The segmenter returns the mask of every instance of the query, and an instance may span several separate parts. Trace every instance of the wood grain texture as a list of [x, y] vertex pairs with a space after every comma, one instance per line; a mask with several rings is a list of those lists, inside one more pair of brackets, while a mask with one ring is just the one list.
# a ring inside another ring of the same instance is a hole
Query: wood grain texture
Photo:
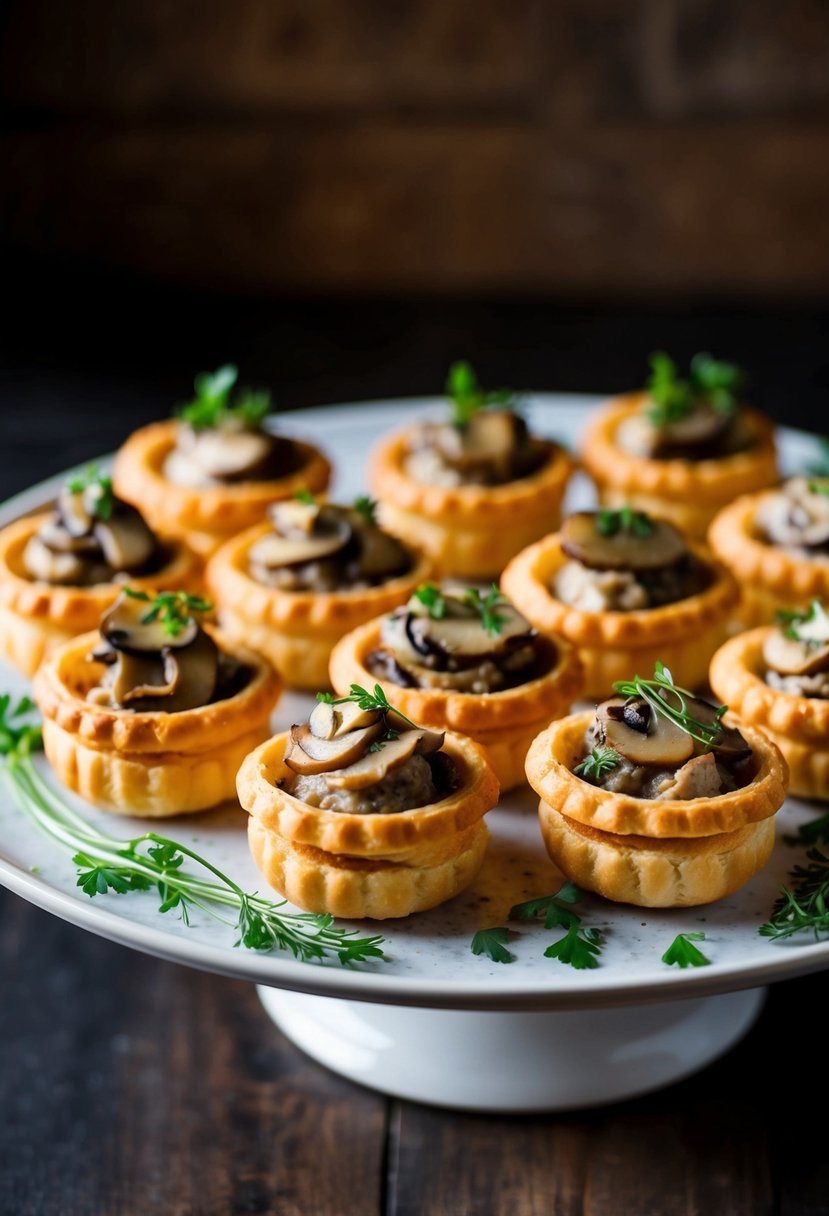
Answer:
[[394, 6], [375, 0], [343, 5], [334, 0], [241, 0], [237, 5], [90, 0], [12, 0], [0, 46], [0, 225], [9, 246], [193, 285], [257, 293], [296, 291], [544, 291], [566, 296], [773, 292], [823, 293], [829, 280], [829, 11], [821, 0], [797, 0], [783, 10], [766, 0], [637, 0], [622, 8], [609, 0], [488, 0], [413, 0]]

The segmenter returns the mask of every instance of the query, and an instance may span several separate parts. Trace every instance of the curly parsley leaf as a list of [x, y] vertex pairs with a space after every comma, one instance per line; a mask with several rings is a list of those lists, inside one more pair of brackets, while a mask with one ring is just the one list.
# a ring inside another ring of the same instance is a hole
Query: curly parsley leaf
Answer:
[[505, 947], [510, 938], [510, 930], [506, 927], [501, 926], [479, 930], [474, 934], [471, 944], [471, 950], [474, 955], [486, 955], [494, 962], [505, 964], [513, 962], [515, 956]]
[[685, 932], [678, 935], [661, 957], [661, 961], [668, 966], [676, 965], [683, 969], [691, 966], [696, 967], [709, 965], [710, 961], [693, 942], [705, 940], [705, 932]]

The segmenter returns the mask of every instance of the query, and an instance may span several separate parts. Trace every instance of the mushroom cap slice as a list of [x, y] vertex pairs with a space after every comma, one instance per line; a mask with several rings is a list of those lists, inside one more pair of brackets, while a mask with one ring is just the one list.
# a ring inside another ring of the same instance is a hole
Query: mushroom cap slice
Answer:
[[519, 441], [521, 420], [509, 409], [483, 409], [474, 414], [465, 427], [446, 426], [438, 428], [436, 435], [438, 450], [447, 464], [461, 471], [466, 471], [481, 465], [507, 463]]
[[289, 499], [274, 504], [269, 508], [268, 515], [276, 531], [283, 536], [295, 538], [307, 537], [314, 531], [321, 509], [321, 504], [314, 502], [304, 502], [297, 499]]
[[146, 565], [152, 557], [155, 550], [155, 540], [153, 534], [137, 510], [126, 505], [117, 507], [108, 521], [95, 520], [94, 535], [100, 545], [105, 561], [113, 570], [124, 571], [136, 570]]
[[322, 739], [313, 734], [308, 722], [291, 727], [291, 741], [285, 755], [285, 764], [294, 771], [303, 775], [316, 775], [346, 768], [361, 758], [365, 752], [384, 732], [385, 726], [382, 720], [336, 739]]
[[[384, 742], [378, 751], [370, 752], [348, 767], [326, 775], [326, 782], [330, 789], [360, 789], [375, 785], [384, 779], [391, 772], [405, 763], [415, 754], [437, 750], [428, 736], [434, 736], [437, 732], [427, 732], [419, 729], [407, 731], [395, 739]], [[443, 735], [437, 735], [440, 740], [438, 747], [442, 745]]]
[[783, 675], [805, 676], [815, 674], [829, 668], [829, 641], [816, 647], [809, 645], [804, 641], [786, 637], [782, 630], [775, 629], [767, 636], [763, 645], [763, 658], [769, 668]]
[[369, 710], [361, 709], [355, 702], [345, 702], [338, 704], [322, 701], [315, 706], [309, 717], [308, 724], [313, 735], [322, 740], [338, 739], [351, 732], [375, 725], [381, 718], [381, 711], [374, 709]]
[[215, 692], [218, 670], [218, 649], [212, 637], [200, 630], [196, 640], [183, 650], [164, 649], [160, 654], [118, 652], [112, 687], [112, 698], [118, 704], [137, 711], [152, 710], [174, 713], [208, 704]]
[[159, 653], [166, 649], [180, 650], [192, 644], [200, 632], [198, 623], [191, 617], [177, 635], [169, 634], [158, 617], [151, 621], [141, 620], [149, 611], [147, 600], [122, 595], [102, 617], [100, 629], [102, 635], [114, 649], [129, 654]]
[[612, 535], [602, 535], [598, 529], [600, 513], [583, 511], [570, 515], [561, 528], [561, 546], [566, 555], [589, 568], [601, 570], [623, 570], [635, 572], [660, 569], [673, 565], [686, 556], [689, 550], [682, 533], [667, 521], [648, 518], [652, 530], [645, 536], [640, 536], [623, 526]]
[[368, 577], [388, 576], [398, 572], [403, 572], [411, 566], [411, 560], [407, 550], [401, 542], [378, 527], [369, 525], [355, 530], [360, 545], [359, 564], [362, 573]]
[[74, 492], [65, 487], [58, 496], [57, 509], [61, 521], [69, 534], [74, 537], [82, 537], [90, 532], [94, 519], [93, 513], [89, 508], [89, 504], [86, 492], [82, 489]]
[[532, 634], [532, 626], [512, 605], [506, 603], [496, 606], [501, 622], [500, 631], [496, 634], [489, 633], [483, 626], [480, 616], [474, 611], [468, 616], [453, 616], [449, 614], [438, 620], [408, 612], [403, 622], [406, 637], [417, 654], [428, 655], [437, 652], [447, 656], [469, 659], [495, 655], [515, 645], [516, 641]]
[[697, 402], [686, 415], [675, 421], [658, 428], [662, 437], [673, 444], [693, 446], [712, 442], [726, 431], [731, 422], [731, 414], [725, 411], [719, 410], [704, 402]]
[[721, 706], [716, 706], [701, 698], [693, 696], [685, 696], [685, 706], [688, 713], [705, 726], [717, 726], [717, 734], [707, 748], [726, 762], [735, 762], [746, 759], [751, 755], [751, 747], [737, 728], [726, 725], [720, 721]]
[[200, 465], [212, 476], [219, 478], [237, 477], [253, 471], [267, 460], [271, 449], [271, 438], [266, 432], [226, 427], [219, 427], [199, 432], [193, 448], [193, 455]]
[[47, 520], [38, 531], [37, 536], [40, 542], [55, 553], [69, 553], [77, 555], [96, 555], [100, 549], [100, 545], [93, 533], [88, 533], [78, 536], [73, 535], [58, 518], [53, 517]]
[[606, 743], [634, 764], [669, 767], [682, 764], [692, 756], [695, 750], [693, 738], [679, 727], [650, 707], [647, 733], [632, 728], [624, 716], [626, 697], [616, 696], [600, 704], [597, 709], [597, 718]]
[[[272, 514], [275, 525], [279, 530], [265, 535], [252, 546], [249, 552], [249, 563], [269, 568], [296, 565], [322, 560], [339, 552], [351, 541], [353, 534], [351, 526], [344, 516], [334, 509], [296, 502], [279, 504]], [[310, 521], [310, 528], [304, 526]]]

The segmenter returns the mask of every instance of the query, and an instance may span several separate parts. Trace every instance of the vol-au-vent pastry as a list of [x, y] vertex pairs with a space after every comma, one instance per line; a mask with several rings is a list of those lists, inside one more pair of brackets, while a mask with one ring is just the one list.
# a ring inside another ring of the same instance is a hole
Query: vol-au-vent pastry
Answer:
[[196, 376], [194, 400], [179, 410], [177, 417], [146, 426], [133, 434], [118, 451], [114, 468], [115, 488], [125, 499], [141, 507], [151, 525], [162, 535], [184, 538], [202, 557], [211, 554], [225, 539], [263, 520], [269, 504], [289, 497], [302, 487], [318, 493], [327, 487], [331, 467], [321, 451], [308, 444], [273, 432], [265, 426], [271, 405], [268, 392], [240, 391], [232, 398], [238, 370], [230, 364], [213, 373]]
[[766, 864], [774, 844], [774, 816], [786, 795], [787, 765], [777, 746], [759, 729], [726, 716], [726, 706], [715, 706], [675, 684], [669, 670], [658, 664], [653, 678], [617, 682], [615, 695], [590, 712], [576, 714], [552, 725], [534, 741], [527, 759], [527, 778], [540, 797], [539, 816], [544, 842], [553, 861], [575, 884], [615, 901], [650, 907], [690, 906], [712, 902], [736, 891]]
[[265, 658], [225, 638], [219, 631], [199, 624], [197, 616], [212, 605], [183, 592], [164, 592], [155, 596], [127, 587], [101, 620], [100, 630], [64, 643], [40, 666], [34, 681], [35, 698], [43, 715], [43, 748], [56, 775], [66, 786], [94, 804], [120, 814], [162, 817], [206, 809], [235, 796], [235, 773], [245, 755], [269, 734], [269, 718], [279, 693], [279, 681]]
[[482, 391], [468, 363], [455, 363], [447, 384], [450, 411], [442, 421], [424, 421], [382, 439], [370, 456], [368, 480], [373, 494], [381, 501], [381, 519], [390, 530], [429, 555], [442, 575], [471, 579], [496, 577], [511, 556], [558, 524], [562, 499], [574, 466], [569, 456], [554, 442], [532, 435], [517, 408], [518, 401], [508, 390]]
[[740, 618], [745, 627], [769, 623], [780, 610], [796, 611], [813, 598], [829, 601], [829, 477], [794, 477], [776, 489], [739, 498], [719, 513], [710, 528], [709, 543], [715, 554], [733, 571], [741, 586]]
[[775, 742], [787, 760], [790, 771], [790, 792], [806, 798], [829, 799], [829, 616], [823, 603], [815, 599], [805, 611], [783, 613], [778, 623], [742, 633], [725, 643], [712, 659], [709, 679], [716, 694], [728, 700], [743, 721], [764, 730]]
[[651, 670], [658, 659], [669, 665], [677, 680], [692, 687], [705, 683], [709, 658], [726, 636], [729, 618], [740, 593], [732, 577], [699, 546], [688, 542], [674, 525], [626, 506], [618, 510], [607, 508], [594, 512], [579, 512], [566, 519], [559, 533], [545, 537], [514, 558], [500, 580], [505, 594], [540, 632], [561, 636], [577, 649], [585, 670], [585, 694], [593, 699], [607, 695], [614, 682], [634, 670]]
[[424, 729], [391, 708], [380, 684], [371, 691], [358, 687], [342, 699], [323, 694], [307, 720], [263, 744], [244, 761], [237, 780], [239, 799], [249, 814], [249, 842], [255, 862], [268, 883], [288, 899], [307, 911], [351, 918], [394, 918], [431, 908], [455, 896], [473, 881], [483, 859], [489, 834], [482, 818], [498, 801], [498, 781], [482, 749], [467, 737]]
[[354, 684], [363, 685], [381, 679], [392, 705], [413, 719], [432, 728], [459, 730], [485, 747], [504, 791], [524, 782], [523, 763], [531, 740], [551, 719], [565, 713], [582, 690], [581, 667], [572, 648], [565, 641], [541, 635], [493, 586], [488, 592], [462, 585], [425, 583], [417, 588], [404, 606], [353, 631], [338, 643], [331, 657], [331, 683], [343, 695]]
[[772, 423], [743, 403], [744, 373], [735, 365], [699, 353], [692, 360], [687, 378], [681, 378], [673, 361], [661, 352], [651, 357], [652, 372], [644, 391], [626, 394], [611, 400], [589, 420], [582, 444], [581, 460], [598, 487], [601, 503], [615, 508], [626, 503], [674, 523], [692, 538], [703, 540], [714, 514], [737, 495], [764, 488], [778, 480]]
[[274, 505], [269, 511], [270, 521], [245, 532], [227, 542], [210, 560], [206, 577], [224, 630], [260, 650], [277, 668], [288, 687], [314, 689], [328, 684], [328, 664], [333, 645], [348, 631], [405, 600], [431, 570], [430, 562], [377, 525], [373, 500], [359, 497], [353, 507], [318, 501], [305, 490], [295, 498]]
[[126, 580], [139, 589], [199, 588], [202, 564], [185, 544], [159, 540], [138, 510], [114, 496], [111, 479], [93, 467], [68, 479], [52, 510], [22, 517], [0, 531], [0, 653], [27, 676], [32, 675], [46, 654], [70, 638], [96, 628], [103, 612], [115, 602]]

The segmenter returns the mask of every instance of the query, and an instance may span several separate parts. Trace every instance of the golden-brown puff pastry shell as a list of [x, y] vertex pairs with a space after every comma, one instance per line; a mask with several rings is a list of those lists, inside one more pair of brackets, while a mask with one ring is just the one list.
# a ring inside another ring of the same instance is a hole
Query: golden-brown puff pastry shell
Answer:
[[696, 838], [657, 839], [600, 832], [565, 816], [542, 800], [538, 811], [545, 846], [552, 860], [571, 882], [613, 901], [645, 907], [687, 907], [713, 902], [737, 891], [767, 863], [773, 849], [775, 833], [774, 818], [768, 818], [729, 833]]
[[706, 681], [708, 660], [727, 635], [729, 619], [739, 596], [738, 586], [723, 567], [711, 561], [702, 549], [694, 547], [695, 554], [714, 572], [712, 583], [696, 595], [652, 609], [623, 612], [585, 612], [556, 599], [549, 586], [567, 559], [558, 534], [547, 536], [519, 554], [509, 563], [501, 579], [501, 589], [514, 605], [540, 632], [560, 636], [576, 647], [585, 670], [585, 697], [600, 699], [610, 694], [614, 681], [630, 678], [635, 671], [649, 676], [657, 659], [669, 667], [677, 684], [695, 688]]
[[529, 751], [526, 764], [528, 780], [543, 801], [568, 818], [603, 832], [659, 838], [694, 838], [734, 832], [775, 814], [784, 801], [788, 777], [786, 762], [778, 749], [763, 732], [740, 721], [739, 727], [754, 753], [755, 775], [745, 787], [723, 795], [685, 800], [649, 800], [600, 788], [580, 778], [572, 770], [583, 757], [585, 732], [595, 716], [591, 710], [555, 722], [537, 737]]
[[244, 756], [268, 734], [270, 714], [279, 694], [279, 679], [264, 658], [229, 642], [219, 632], [210, 630], [220, 647], [243, 663], [252, 673], [245, 687], [233, 696], [202, 707], [175, 713], [127, 711], [95, 705], [84, 698], [100, 679], [103, 666], [87, 658], [100, 639], [96, 631], [71, 640], [55, 651], [41, 666], [34, 679], [34, 695], [44, 719], [44, 749], [57, 777], [67, 786], [92, 803], [120, 813], [159, 817], [204, 809], [234, 796], [236, 771]]
[[377, 615], [386, 613], [406, 602], [417, 586], [431, 577], [432, 565], [422, 554], [412, 553], [412, 571], [375, 587], [334, 593], [285, 591], [262, 584], [249, 573], [248, 558], [252, 545], [271, 530], [269, 524], [262, 524], [227, 542], [209, 561], [206, 577], [224, 632], [262, 652], [276, 667], [288, 687], [314, 691], [328, 686], [328, 663], [334, 644], [350, 630]]
[[564, 491], [575, 466], [570, 457], [554, 443], [548, 443], [549, 459], [532, 475], [498, 486], [467, 485], [452, 487], [417, 482], [404, 469], [414, 428], [409, 428], [383, 439], [369, 457], [368, 482], [373, 494], [380, 500], [380, 518], [383, 526], [433, 559], [441, 575], [473, 579], [496, 577], [510, 558], [522, 548], [558, 524]]
[[164, 476], [164, 463], [176, 444], [179, 422], [173, 419], [154, 423], [133, 433], [116, 455], [113, 473], [116, 494], [139, 508], [152, 528], [162, 536], [183, 537], [201, 556], [209, 556], [223, 540], [261, 521], [270, 503], [291, 497], [302, 488], [316, 494], [326, 489], [330, 476], [330, 464], [321, 452], [313, 446], [293, 440], [305, 461], [296, 472], [277, 480], [240, 482], [232, 485], [198, 488], [175, 484]]
[[718, 513], [709, 530], [709, 545], [717, 557], [730, 568], [740, 583], [741, 593], [739, 617], [746, 628], [771, 622], [779, 610], [798, 610], [808, 606], [811, 599], [818, 598], [829, 602], [829, 562], [826, 558], [813, 560], [798, 557], [775, 545], [765, 542], [756, 535], [754, 524], [757, 512], [771, 493], [744, 495]]
[[829, 700], [796, 695], [771, 688], [764, 680], [763, 644], [773, 629], [769, 626], [740, 634], [724, 644], [713, 657], [710, 669], [710, 682], [715, 693], [742, 721], [766, 732], [780, 749], [788, 763], [790, 774], [789, 792], [806, 798], [829, 799]]
[[[582, 690], [582, 669], [574, 650], [565, 642], [556, 640], [556, 662], [545, 675], [504, 691], [475, 695], [448, 690], [403, 688], [387, 680], [382, 683], [387, 696], [394, 706], [419, 725], [462, 732], [485, 747], [504, 791], [525, 782], [524, 761], [531, 740], [552, 719], [566, 712]], [[332, 651], [330, 667], [330, 682], [339, 694], [347, 694], [352, 683], [371, 688], [377, 679], [365, 666], [368, 655], [380, 646], [382, 620], [374, 620], [345, 636]]]
[[126, 578], [123, 582], [101, 584], [85, 587], [59, 586], [32, 579], [26, 572], [23, 558], [27, 543], [50, 517], [50, 511], [17, 520], [0, 531], [0, 654], [26, 675], [32, 676], [45, 655], [71, 638], [96, 628], [102, 615], [116, 600], [125, 583], [138, 590], [184, 590], [195, 593], [202, 589], [202, 562], [184, 543], [170, 541], [171, 558], [162, 568], [150, 575]]
[[743, 408], [742, 415], [755, 437], [755, 444], [745, 451], [721, 458], [692, 461], [680, 459], [658, 460], [628, 454], [615, 440], [620, 423], [642, 410], [648, 395], [640, 391], [613, 398], [589, 419], [582, 443], [581, 460], [597, 485], [602, 502], [613, 508], [626, 504], [671, 521], [690, 536], [702, 540], [713, 517], [719, 509], [738, 495], [770, 486], [778, 480], [773, 427], [767, 418], [753, 409]]
[[498, 781], [483, 751], [471, 740], [449, 733], [444, 746], [457, 765], [462, 783], [457, 791], [432, 805], [392, 814], [358, 814], [322, 810], [303, 803], [275, 784], [290, 774], [283, 761], [286, 733], [269, 740], [244, 760], [237, 779], [239, 799], [250, 815], [249, 839], [254, 858], [268, 883], [304, 910], [351, 918], [387, 919], [430, 908], [456, 895], [473, 880], [483, 858], [488, 834], [482, 816], [498, 802]]

